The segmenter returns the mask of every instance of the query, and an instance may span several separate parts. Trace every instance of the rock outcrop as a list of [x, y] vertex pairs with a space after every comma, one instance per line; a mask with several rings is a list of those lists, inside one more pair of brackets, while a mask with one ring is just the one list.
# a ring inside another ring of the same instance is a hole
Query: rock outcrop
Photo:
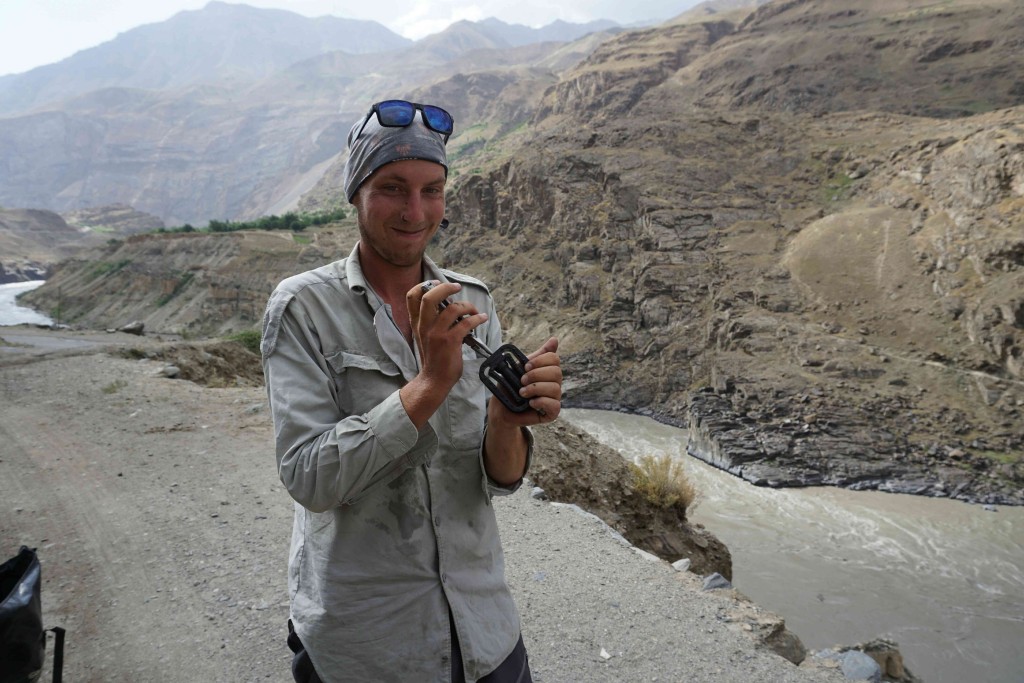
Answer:
[[33, 280], [46, 279], [55, 263], [71, 254], [88, 240], [82, 232], [71, 226], [59, 215], [54, 212], [36, 209], [0, 209], [0, 284]]
[[0, 284], [5, 284], [38, 280], [44, 280], [48, 277], [49, 271], [49, 266], [45, 264], [31, 261], [23, 261], [19, 259], [17, 262], [4, 263], [0, 262]]
[[[451, 212], [453, 227], [440, 238], [445, 262], [479, 264], [474, 270], [501, 287], [496, 290], [510, 337], [527, 347], [553, 332], [562, 336], [568, 371], [567, 400], [573, 405], [625, 409], [693, 429], [693, 453], [765, 485], [835, 484], [1006, 503], [1024, 503], [1024, 477], [1015, 455], [1024, 451], [1021, 429], [1024, 388], [1016, 374], [1020, 362], [1019, 273], [1020, 213], [1013, 172], [1006, 171], [983, 207], [957, 202], [962, 231], [938, 230], [952, 215], [930, 196], [900, 196], [899, 168], [914, 161], [904, 148], [932, 138], [935, 128], [929, 122], [906, 120], [890, 133], [891, 119], [846, 114], [797, 124], [781, 118], [680, 120], [671, 127], [688, 128], [685, 148], [664, 136], [659, 150], [650, 151], [628, 135], [588, 150], [589, 130], [545, 133], [541, 147], [482, 175], [458, 179]], [[871, 141], [871, 158], [856, 148], [839, 153], [811, 150], [799, 160], [800, 138], [839, 136], [856, 124]], [[1022, 120], [1024, 108], [944, 125], [950, 136], [963, 141], [994, 122]], [[634, 134], [648, 138], [665, 105], [653, 102], [632, 112]], [[823, 158], [843, 201], [822, 201], [822, 186], [808, 177]], [[886, 161], [856, 180], [846, 174], [851, 165], [868, 167], [875, 156]], [[956, 250], [960, 284], [934, 265], [947, 262]], [[994, 145], [1007, 159], [999, 168], [1014, 169], [1015, 147]], [[714, 193], [708, 182], [728, 182], [743, 192]], [[748, 154], [745, 180], [726, 172]], [[999, 206], [1001, 223], [985, 217], [986, 206]], [[955, 240], [948, 249], [931, 237], [937, 231]], [[691, 169], [685, 159], [693, 155], [703, 160]]]
[[691, 559], [690, 570], [701, 575], [718, 573], [728, 578], [732, 576], [731, 554], [725, 545], [700, 525], [688, 523], [682, 507], [663, 508], [649, 501], [635, 487], [629, 465], [622, 456], [571, 425], [561, 421], [534, 429], [538, 453], [528, 477], [553, 501], [575, 504], [599, 517], [636, 546], [670, 562], [685, 558]]

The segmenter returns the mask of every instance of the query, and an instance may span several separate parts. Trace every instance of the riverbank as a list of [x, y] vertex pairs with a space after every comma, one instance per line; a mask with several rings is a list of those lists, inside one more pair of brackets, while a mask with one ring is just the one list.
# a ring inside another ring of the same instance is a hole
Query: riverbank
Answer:
[[568, 409], [561, 416], [627, 457], [666, 454], [679, 458], [701, 497], [688, 519], [704, 526], [730, 548], [733, 556], [735, 586], [762, 606], [785, 614], [788, 627], [812, 650], [837, 642], [854, 642], [881, 634], [895, 640], [914, 673], [928, 683], [956, 683], [975, 680], [996, 683], [1019, 683], [1024, 657], [1019, 646], [1024, 637], [1024, 507], [980, 506], [947, 499], [827, 487], [773, 489], [755, 486], [686, 454], [688, 433], [646, 417], [603, 411]]
[[[956, 500], [971, 504], [1024, 506], [1024, 469], [1017, 453], [1007, 455], [999, 466], [959, 448], [934, 445], [929, 451], [912, 453], [893, 451], [890, 458], [866, 457], [850, 436], [848, 427], [813, 413], [783, 420], [769, 429], [755, 423], [732, 403], [730, 398], [709, 389], [692, 395], [685, 420], [650, 409], [625, 409], [618, 404], [568, 399], [566, 407], [612, 412], [643, 417], [687, 432], [688, 454], [714, 467], [757, 486], [779, 489], [831, 486], [857, 491], [875, 491]], [[878, 438], [879, 443], [892, 440], [891, 434], [881, 431]], [[806, 442], [805, 438], [817, 439], [817, 443]]]
[[[209, 388], [163, 376], [165, 362], [102, 352], [102, 334], [95, 334], [96, 348], [41, 352], [9, 346], [0, 356], [0, 498], [0, 533], [11, 556], [22, 543], [38, 548], [43, 565], [45, 622], [68, 628], [66, 679], [87, 683], [97, 681], [288, 680], [288, 653], [283, 641], [286, 615], [285, 568], [292, 507], [272, 468], [271, 427], [261, 386]], [[758, 681], [841, 681], [835, 669], [798, 667], [754, 641], [756, 625], [770, 616], [731, 591], [702, 592], [700, 577], [677, 571], [626, 546], [600, 522], [569, 508], [531, 499], [526, 489], [496, 504], [506, 549], [508, 578], [519, 605], [537, 682], [651, 680]], [[0, 336], [10, 342], [16, 335], [2, 329]]]

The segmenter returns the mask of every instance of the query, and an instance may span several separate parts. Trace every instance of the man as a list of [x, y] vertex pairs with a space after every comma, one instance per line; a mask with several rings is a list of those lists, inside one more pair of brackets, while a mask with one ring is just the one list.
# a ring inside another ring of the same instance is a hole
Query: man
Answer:
[[531, 681], [518, 614], [504, 578], [504, 563], [490, 497], [515, 492], [528, 468], [533, 442], [527, 426], [555, 419], [559, 413], [562, 377], [556, 339], [551, 339], [528, 358], [522, 393], [533, 409], [516, 414], [488, 394], [477, 375], [481, 361], [462, 340], [471, 331], [492, 350], [501, 345], [501, 331], [487, 287], [475, 279], [439, 268], [424, 254], [445, 213], [446, 143], [453, 130], [452, 117], [439, 107], [393, 100], [376, 104], [350, 131], [344, 190], [357, 212], [360, 240], [348, 258], [285, 280], [272, 293], [263, 322], [262, 356], [275, 431], [279, 476], [296, 502], [289, 567], [294, 678], [301, 683], [357, 681], [488, 681]]

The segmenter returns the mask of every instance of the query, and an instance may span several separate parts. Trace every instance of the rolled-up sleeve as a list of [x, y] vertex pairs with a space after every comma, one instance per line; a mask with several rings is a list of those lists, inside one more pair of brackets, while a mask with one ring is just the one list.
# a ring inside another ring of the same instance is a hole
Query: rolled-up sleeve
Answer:
[[299, 301], [283, 293], [275, 292], [269, 303], [265, 317], [262, 348], [263, 366], [274, 429], [279, 477], [293, 499], [311, 511], [322, 512], [340, 505], [351, 504], [376, 487], [387, 484], [407, 469], [422, 464], [438, 449], [438, 439], [429, 424], [418, 431], [411, 421], [396, 390], [364, 414], [344, 415], [339, 407], [334, 378], [320, 348], [315, 329], [309, 322]]
[[[530, 429], [525, 427], [522, 430], [526, 439], [527, 445], [526, 463], [523, 476], [516, 482], [508, 486], [502, 486], [487, 476], [484, 461], [484, 445], [486, 441], [486, 427], [482, 438], [478, 458], [479, 456], [481, 470], [484, 474], [483, 486], [486, 493], [490, 496], [501, 496], [515, 493], [521, 486], [524, 478], [529, 471], [532, 464], [534, 444], [534, 438]], [[503, 344], [501, 326], [492, 299], [488, 299], [489, 306], [487, 311], [489, 323], [485, 328], [485, 332], [483, 340], [489, 349], [496, 350]]]

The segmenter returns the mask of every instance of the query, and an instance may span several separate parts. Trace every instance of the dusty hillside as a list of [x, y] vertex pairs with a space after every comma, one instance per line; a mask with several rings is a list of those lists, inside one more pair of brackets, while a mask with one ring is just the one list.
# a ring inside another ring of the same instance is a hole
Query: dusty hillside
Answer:
[[[1024, 232], [1024, 107], [1012, 107], [965, 116], [964, 103], [982, 93], [1005, 93], [1008, 75], [1022, 73], [1024, 34], [1016, 6], [1000, 0], [970, 2], [942, 12], [929, 0], [865, 4], [839, 11], [831, 0], [767, 4], [742, 21], [685, 22], [618, 35], [541, 92], [495, 73], [448, 78], [416, 92], [418, 101], [440, 101], [457, 93], [456, 106], [483, 116], [531, 115], [525, 126], [473, 128], [455, 140], [448, 229], [439, 236], [434, 254], [442, 263], [478, 274], [493, 286], [510, 339], [526, 347], [553, 333], [561, 336], [568, 366], [568, 401], [646, 412], [689, 429], [693, 453], [752, 481], [768, 485], [836, 484], [989, 501], [1024, 503], [1024, 381], [1022, 363]], [[91, 279], [89, 263], [61, 269], [66, 291], [83, 291], [77, 312], [83, 322], [142, 317], [158, 329], [219, 330], [251, 326], [272, 283], [290, 273], [348, 252], [335, 241], [298, 245], [278, 236], [137, 238], [98, 259], [117, 272]], [[996, 47], [973, 52], [950, 48], [921, 61], [923, 39], [972, 38], [982, 28]], [[842, 87], [806, 90], [795, 100], [788, 84], [800, 69], [809, 83], [828, 71]], [[744, 73], [768, 92], [748, 101], [736, 95], [734, 75]], [[869, 51], [859, 40], [884, 26], [905, 37]], [[844, 73], [881, 70], [890, 75], [869, 87]], [[338, 184], [330, 179], [310, 195], [329, 201]], [[906, 96], [911, 79], [917, 94], [937, 109], [920, 108]], [[52, 301], [53, 286], [33, 292], [36, 301]]]
[[254, 231], [202, 234], [175, 233], [133, 236], [61, 264], [47, 284], [23, 298], [26, 302], [43, 310], [52, 310], [61, 295], [62, 319], [81, 327], [104, 328], [120, 327], [136, 319], [145, 323], [146, 330], [192, 337], [258, 329], [266, 302], [274, 286], [284, 277], [348, 255], [356, 240], [353, 229], [340, 229], [303, 233]]
[[979, 0], [940, 2], [933, 0], [868, 0], [852, 4], [843, 0], [779, 0], [762, 6], [738, 24], [736, 32], [721, 41], [713, 53], [676, 75], [687, 87], [684, 102], [706, 108], [753, 108], [772, 111], [819, 112], [864, 109], [940, 117], [961, 116], [1024, 103], [1024, 82], [1019, 65], [1024, 27], [1024, 7], [1014, 0]]
[[136, 210], [132, 207], [125, 204], [115, 204], [107, 206], [92, 207], [65, 212], [63, 216], [68, 223], [77, 227], [103, 233], [109, 233], [111, 237], [121, 236], [135, 233], [155, 231], [166, 227], [164, 223], [159, 217]]
[[46, 278], [54, 264], [70, 255], [89, 240], [89, 236], [68, 223], [59, 215], [50, 211], [31, 209], [7, 209], [0, 207], [0, 283], [13, 282]]
[[[571, 401], [641, 410], [690, 428], [693, 450], [710, 461], [763, 485], [829, 483], [1024, 503], [1022, 343], [1022, 107], [947, 120], [865, 111], [819, 113], [855, 104], [824, 91], [807, 106], [792, 107], [774, 69], [783, 56], [749, 63], [775, 99], [690, 107], [695, 92], [725, 91], [728, 80], [707, 65], [729, 62], [739, 43], [758, 53], [788, 40], [782, 27], [799, 26], [818, 53], [856, 34], [845, 22], [896, 22], [930, 15], [932, 34], [945, 35], [966, 23], [993, 27], [1014, 8], [1002, 3], [971, 3], [969, 14], [931, 12], [929, 3], [869, 4], [832, 20], [828, 3], [797, 2], [770, 4], [741, 26], [684, 24], [625, 35], [604, 45], [548, 92], [530, 131], [519, 133], [508, 156], [492, 155], [485, 171], [456, 179], [453, 228], [443, 238], [444, 255], [454, 263], [473, 262], [498, 287], [514, 337], [531, 339], [556, 331], [581, 352], [571, 356]], [[921, 83], [965, 97], [1002, 81], [962, 83], [950, 91], [935, 60], [917, 64], [918, 44], [903, 42], [888, 68], [904, 65]], [[864, 100], [882, 109], [901, 110], [906, 81], [893, 77]], [[1004, 49], [991, 53], [987, 68], [996, 73], [1019, 73], [1021, 53]], [[1001, 45], [1022, 39], [1020, 24], [1013, 22], [991, 34]], [[952, 50], [945, 67], [970, 73], [970, 54]]]
[[[358, 41], [342, 38], [352, 49], [337, 51], [337, 40], [328, 40], [314, 24], [361, 24], [330, 17], [312, 20], [275, 10], [222, 5], [193, 13], [185, 29], [174, 19], [150, 27], [150, 32], [202, 47], [194, 54], [166, 53], [138, 34], [97, 47], [86, 59], [73, 59], [15, 80], [31, 101], [49, 102], [38, 110], [10, 112], [0, 126], [0, 192], [0, 204], [46, 208], [59, 211], [121, 203], [157, 216], [169, 226], [204, 225], [210, 220], [243, 220], [291, 210], [339, 156], [352, 121], [377, 100], [404, 95], [436, 81], [482, 71], [531, 70], [542, 65], [547, 81], [532, 90], [543, 92], [555, 70], [577, 61], [594, 47], [591, 37], [569, 42], [576, 34], [568, 24], [556, 32], [561, 42], [536, 42], [522, 47], [456, 26], [413, 45], [393, 33], [386, 41], [371, 26]], [[222, 21], [231, 22], [229, 43], [212, 37]], [[266, 26], [276, 26], [284, 33], [275, 40], [267, 39]], [[201, 53], [213, 59], [201, 69], [194, 68]], [[458, 120], [472, 126], [461, 109], [455, 110]], [[103, 54], [120, 67], [109, 72]]]

